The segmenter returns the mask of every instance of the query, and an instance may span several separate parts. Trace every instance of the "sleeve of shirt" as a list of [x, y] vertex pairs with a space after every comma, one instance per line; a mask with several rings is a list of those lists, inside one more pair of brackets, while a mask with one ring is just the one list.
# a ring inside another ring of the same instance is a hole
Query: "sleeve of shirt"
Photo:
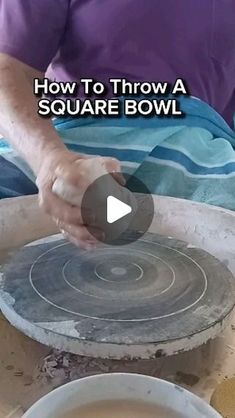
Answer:
[[58, 50], [65, 31], [69, 5], [70, 0], [0, 0], [0, 52], [5, 53], [40, 71], [45, 72]]

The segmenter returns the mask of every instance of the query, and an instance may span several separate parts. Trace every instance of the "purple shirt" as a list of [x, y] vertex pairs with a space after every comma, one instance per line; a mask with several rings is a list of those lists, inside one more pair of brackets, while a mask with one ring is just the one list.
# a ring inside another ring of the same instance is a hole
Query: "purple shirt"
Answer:
[[0, 51], [8, 54], [41, 71], [48, 71], [48, 76], [59, 81], [76, 80], [82, 77], [89, 77], [105, 82], [111, 77], [124, 77], [133, 81], [163, 81], [174, 82], [176, 78], [181, 77], [185, 79], [191, 94], [200, 98], [210, 104], [231, 124], [232, 116], [235, 111], [235, 0], [28, 0], [0, 0]]

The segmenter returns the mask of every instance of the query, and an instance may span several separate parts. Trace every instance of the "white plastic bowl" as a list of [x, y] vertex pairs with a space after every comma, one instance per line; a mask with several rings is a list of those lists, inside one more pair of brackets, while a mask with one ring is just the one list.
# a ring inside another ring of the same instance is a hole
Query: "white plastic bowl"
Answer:
[[42, 398], [35, 404], [24, 414], [23, 418], [55, 418], [82, 405], [98, 401], [109, 400], [131, 400], [146, 401], [161, 407], [168, 407], [178, 414], [185, 414], [181, 417], [194, 418], [222, 418], [218, 413], [202, 400], [191, 393], [180, 387], [162, 380], [142, 375], [119, 373], [112, 373], [89, 377], [74, 381], [63, 386], [55, 390]]

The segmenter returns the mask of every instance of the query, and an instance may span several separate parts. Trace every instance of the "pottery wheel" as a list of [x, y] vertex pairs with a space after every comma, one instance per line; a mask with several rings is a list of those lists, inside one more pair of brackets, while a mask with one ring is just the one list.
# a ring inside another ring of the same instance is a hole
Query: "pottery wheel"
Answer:
[[11, 323], [26, 334], [43, 343], [78, 354], [112, 358], [149, 358], [172, 354], [191, 349], [216, 336], [223, 328], [233, 309], [235, 302], [234, 277], [224, 264], [206, 252], [183, 242], [154, 234], [147, 233], [142, 239], [119, 247], [99, 244], [95, 251], [87, 252], [77, 248], [57, 235], [27, 245], [14, 254], [2, 269], [0, 307]]

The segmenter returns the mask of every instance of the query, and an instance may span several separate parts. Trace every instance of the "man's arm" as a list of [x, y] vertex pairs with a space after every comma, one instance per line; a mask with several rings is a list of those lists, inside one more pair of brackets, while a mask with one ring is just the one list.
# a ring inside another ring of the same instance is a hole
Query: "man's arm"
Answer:
[[65, 147], [57, 134], [50, 120], [39, 117], [37, 111], [37, 99], [33, 93], [33, 79], [37, 77], [44, 78], [43, 74], [13, 58], [5, 54], [0, 54], [0, 101], [1, 105], [0, 118], [0, 133], [7, 138], [12, 145], [27, 162], [31, 167], [36, 175], [37, 175], [45, 157], [53, 151], [58, 150], [65, 150]]
[[83, 194], [85, 181], [89, 179], [92, 165], [87, 165], [79, 154], [69, 152], [60, 139], [50, 120], [40, 118], [37, 113], [37, 100], [33, 93], [33, 78], [43, 76], [59, 50], [64, 36], [71, 4], [70, 0], [0, 0], [0, 132], [29, 164], [36, 175], [36, 181], [39, 191], [39, 201], [44, 211], [57, 221], [58, 225], [78, 244], [88, 240], [94, 240], [83, 225], [80, 208], [76, 208], [52, 192], [52, 187], [56, 179], [60, 179], [67, 189], [70, 185], [75, 184], [77, 192]]
[[[56, 132], [51, 121], [40, 117], [37, 112], [37, 100], [33, 93], [33, 78], [44, 75], [17, 60], [5, 54], [0, 54], [0, 131], [25, 160], [33, 170], [36, 176], [36, 181], [39, 191], [39, 202], [44, 211], [54, 219], [59, 227], [73, 243], [89, 248], [95, 244], [96, 240], [88, 231], [83, 223], [80, 207], [76, 207], [53, 193], [52, 188], [55, 180], [59, 179], [66, 189], [73, 188], [77, 195], [82, 196], [90, 183], [94, 166], [93, 160], [85, 158], [79, 154], [68, 151]], [[120, 172], [120, 166], [118, 162], [112, 159], [96, 158], [96, 163], [110, 172]], [[95, 216], [91, 215], [91, 226], [96, 226], [92, 223]]]
[[[52, 187], [56, 178], [60, 178], [66, 184], [70, 185], [74, 179], [79, 182], [79, 171], [78, 164], [72, 165], [80, 158], [79, 154], [69, 152], [61, 141], [54, 128], [51, 121], [40, 117], [37, 112], [37, 99], [33, 93], [33, 78], [44, 76], [36, 70], [5, 54], [0, 54], [0, 101], [1, 105], [0, 114], [0, 132], [12, 145], [19, 153], [34, 171], [39, 192], [39, 203], [43, 210], [55, 220], [59, 228], [63, 229], [66, 233], [66, 236], [73, 242], [85, 246], [86, 241], [94, 242], [94, 240], [83, 225], [80, 208], [73, 207], [72, 205], [55, 195], [52, 191]], [[57, 175], [55, 170], [60, 170], [61, 174]], [[69, 181], [62, 179], [69, 176]], [[89, 176], [88, 172], [85, 176]]]

